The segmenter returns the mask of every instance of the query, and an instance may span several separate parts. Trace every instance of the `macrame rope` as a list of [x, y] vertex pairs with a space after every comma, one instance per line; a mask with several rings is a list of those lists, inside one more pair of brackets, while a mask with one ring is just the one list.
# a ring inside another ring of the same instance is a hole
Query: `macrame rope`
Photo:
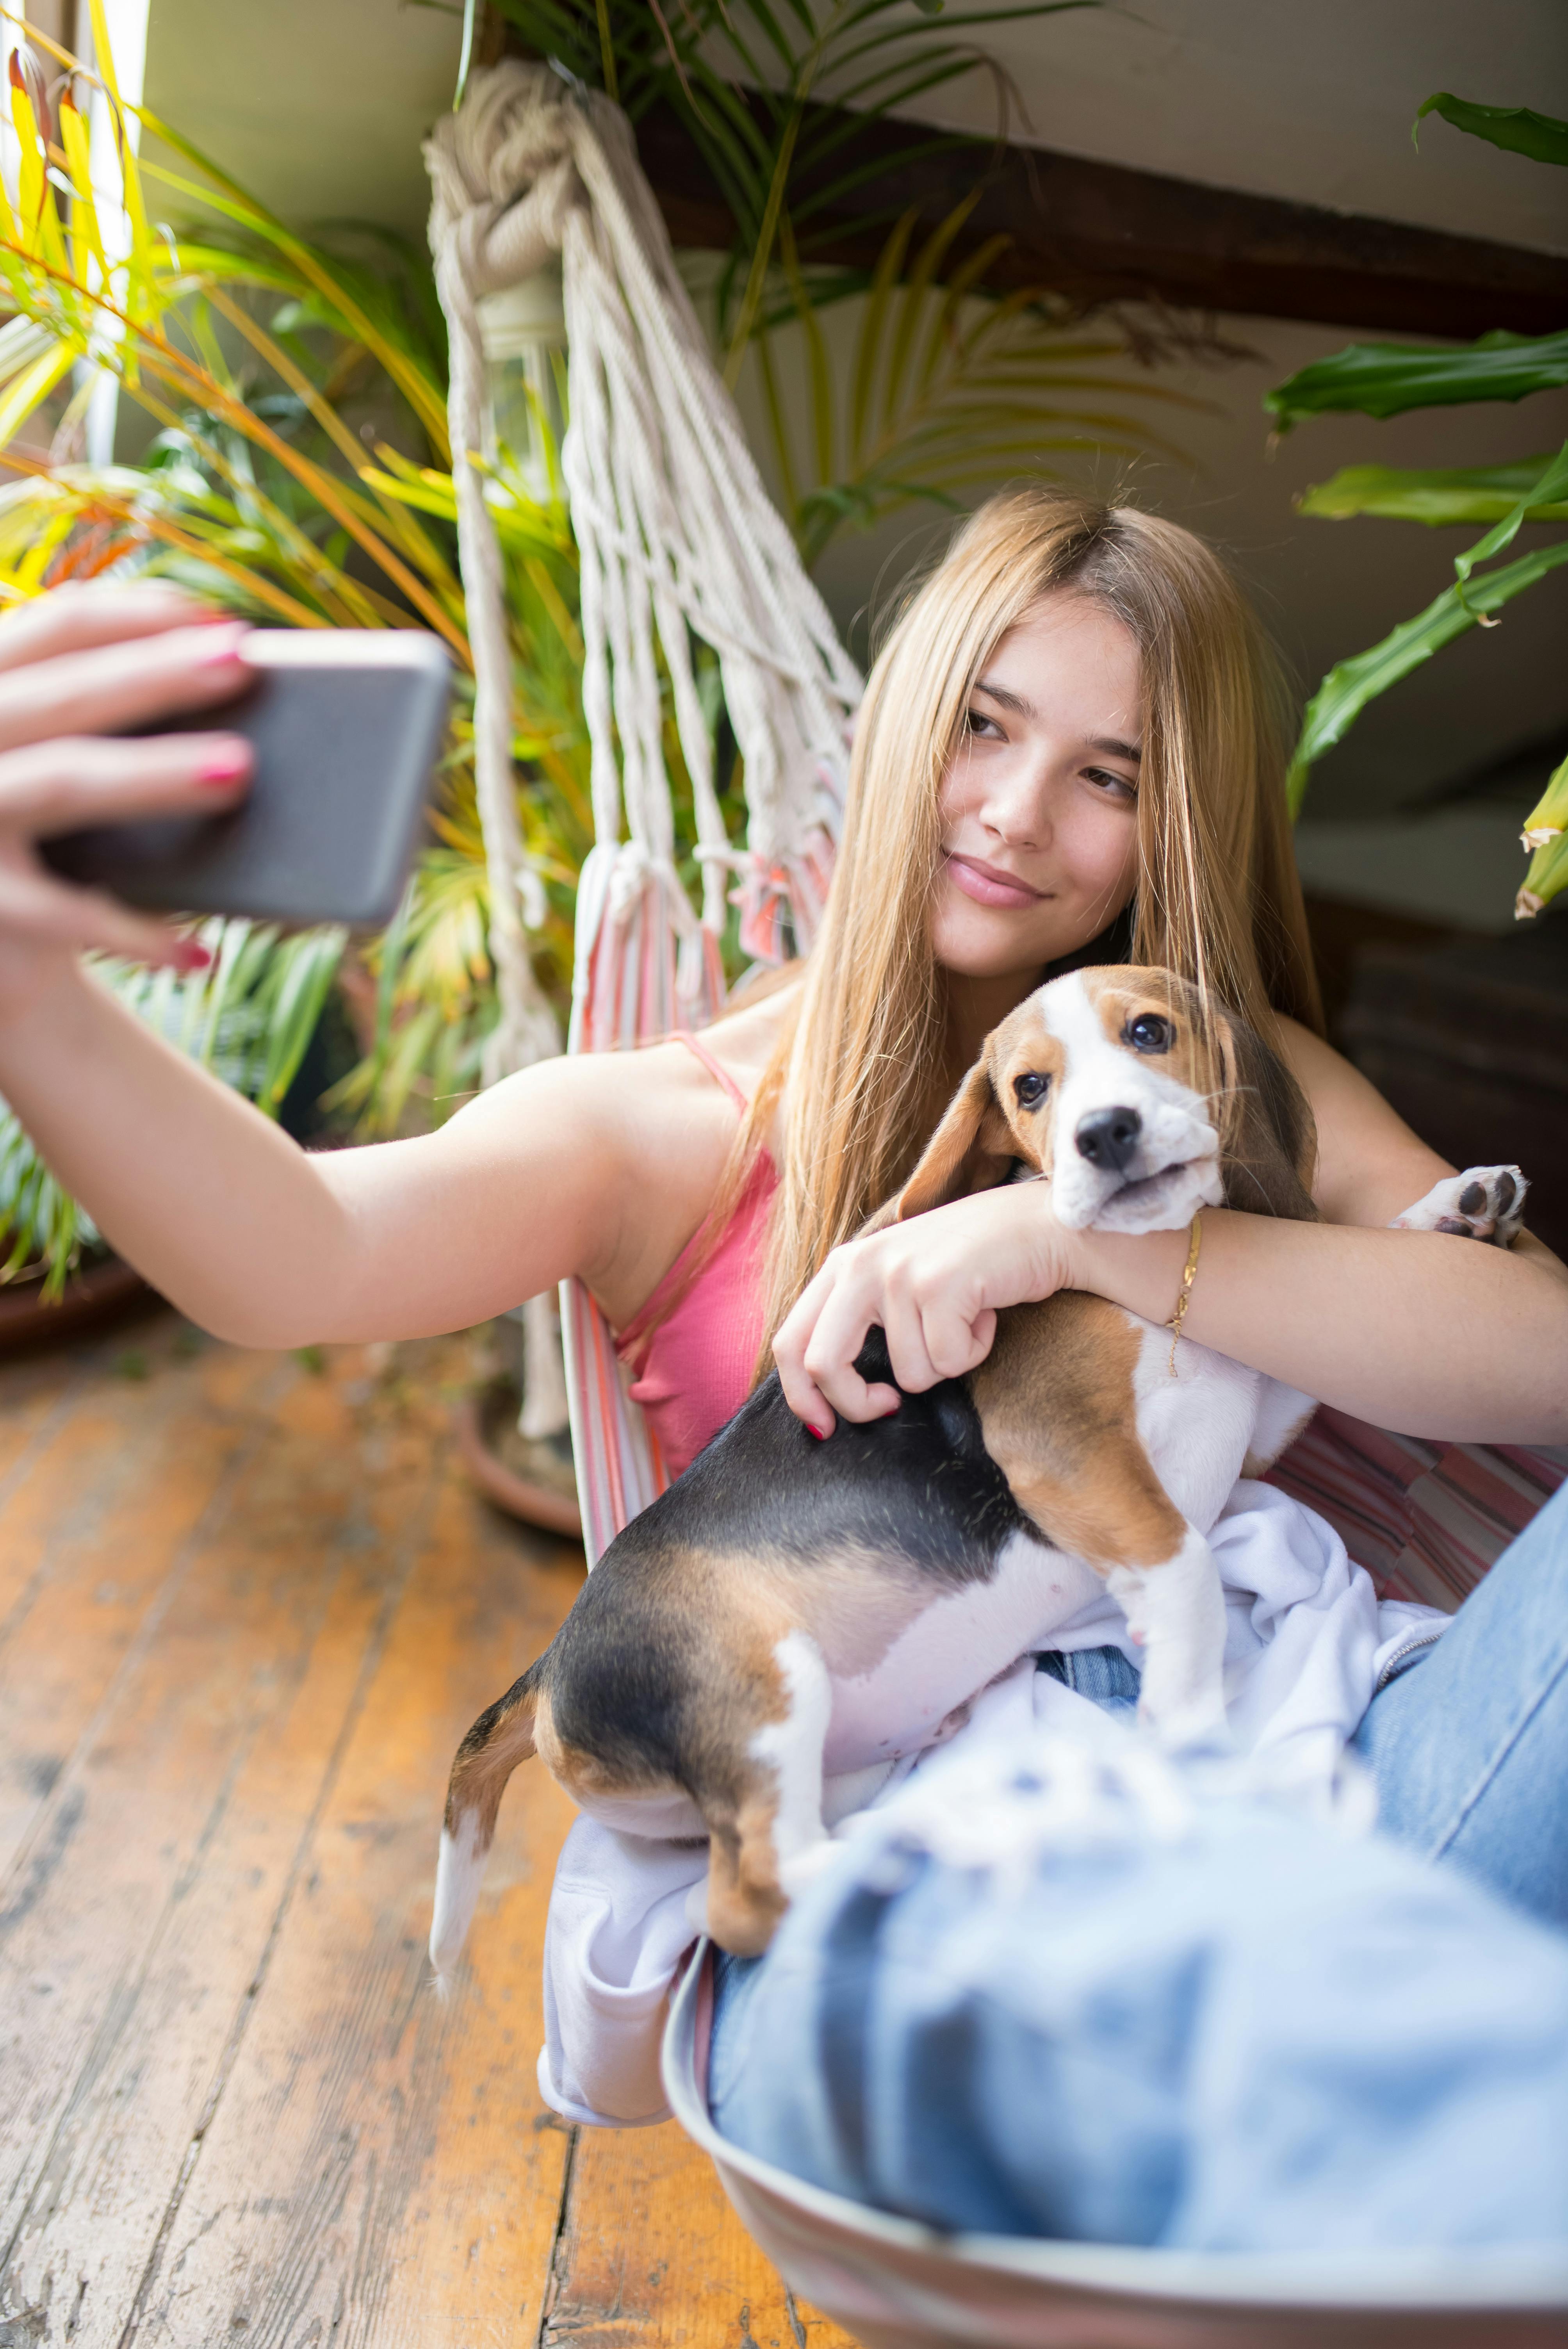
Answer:
[[[621, 109], [545, 67], [511, 60], [474, 75], [460, 110], [439, 124], [425, 148], [434, 194], [429, 234], [451, 343], [450, 421], [462, 571], [476, 667], [476, 771], [491, 895], [490, 930], [500, 1014], [486, 1061], [486, 1082], [560, 1047], [531, 968], [520, 898], [524, 864], [511, 773], [511, 685], [501, 558], [479, 468], [485, 378], [478, 303], [562, 258], [568, 348], [568, 425], [562, 462], [580, 560], [584, 705], [596, 842], [579, 880], [571, 1050], [626, 1046], [713, 1016], [724, 1000], [720, 945], [733, 879], [745, 950], [764, 960], [810, 947], [825, 901], [842, 802], [848, 726], [862, 687], [781, 518], [769, 502], [684, 285]], [[608, 1330], [583, 1292], [569, 1283], [562, 1297], [574, 1436], [589, 1557], [666, 1481], [655, 1444], [619, 1381]], [[745, 850], [731, 843], [716, 790], [712, 740], [693, 661], [693, 637], [713, 649], [744, 772], [748, 820]], [[665, 682], [694, 803], [700, 907], [682, 884], [665, 742]], [[536, 1374], [531, 1321], [528, 1384]]]

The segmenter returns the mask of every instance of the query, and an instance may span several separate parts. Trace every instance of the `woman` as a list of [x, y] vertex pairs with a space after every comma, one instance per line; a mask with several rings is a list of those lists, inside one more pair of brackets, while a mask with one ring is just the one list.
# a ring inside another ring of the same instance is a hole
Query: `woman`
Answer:
[[[1167, 963], [1210, 986], [1274, 1039], [1310, 1097], [1318, 1128], [1317, 1226], [1210, 1214], [1186, 1334], [1360, 1416], [1436, 1438], [1548, 1444], [1568, 1437], [1568, 1272], [1527, 1236], [1510, 1253], [1383, 1227], [1449, 1170], [1325, 1042], [1283, 801], [1284, 697], [1260, 634], [1216, 557], [1187, 532], [1134, 511], [1035, 489], [984, 508], [912, 605], [876, 667], [861, 718], [841, 862], [822, 935], [804, 975], [694, 1040], [532, 1069], [491, 1090], [431, 1136], [313, 1157], [113, 1003], [77, 965], [81, 947], [188, 960], [166, 930], [45, 878], [27, 843], [50, 829], [130, 812], [225, 803], [245, 788], [244, 744], [225, 734], [105, 742], [99, 730], [219, 702], [244, 678], [242, 630], [192, 627], [193, 610], [166, 590], [76, 590], [0, 622], [0, 1089], [108, 1237], [188, 1315], [218, 1335], [254, 1347], [407, 1337], [466, 1327], [575, 1274], [615, 1326], [677, 1470], [738, 1406], [769, 1339], [792, 1406], [819, 1430], [897, 1406], [851, 1370], [867, 1326], [885, 1327], [896, 1376], [913, 1390], [984, 1357], [997, 1308], [1078, 1286], [1164, 1321], [1181, 1287], [1187, 1236], [1068, 1233], [1052, 1223], [1038, 1187], [1002, 1188], [858, 1243], [851, 1236], [909, 1167], [985, 1032], [1048, 971], [1106, 958]], [[623, 1989], [655, 2014], [664, 1986], [633, 1950]], [[570, 1984], [574, 1939], [558, 1935], [555, 1990]], [[690, 1855], [665, 1888], [684, 1901]]]

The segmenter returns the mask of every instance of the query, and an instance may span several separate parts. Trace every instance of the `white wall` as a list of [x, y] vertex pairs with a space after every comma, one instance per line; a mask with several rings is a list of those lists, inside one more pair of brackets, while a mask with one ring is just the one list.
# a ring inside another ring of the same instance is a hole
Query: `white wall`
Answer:
[[146, 66], [146, 104], [265, 202], [297, 222], [347, 216], [418, 232], [428, 213], [428, 191], [418, 147], [431, 119], [451, 103], [460, 46], [460, 22], [445, 9], [400, 5], [400, 0], [151, 0]]
[[[1561, 172], [1498, 152], [1429, 117], [1418, 154], [1408, 135], [1417, 106], [1434, 90], [1568, 117], [1568, 10], [1560, 0], [1137, 0], [1045, 20], [990, 26], [979, 36], [1013, 74], [1027, 107], [1034, 138], [1044, 146], [1218, 185], [1568, 252], [1568, 203]], [[988, 132], [995, 123], [992, 98], [978, 76], [924, 103], [930, 119]]]

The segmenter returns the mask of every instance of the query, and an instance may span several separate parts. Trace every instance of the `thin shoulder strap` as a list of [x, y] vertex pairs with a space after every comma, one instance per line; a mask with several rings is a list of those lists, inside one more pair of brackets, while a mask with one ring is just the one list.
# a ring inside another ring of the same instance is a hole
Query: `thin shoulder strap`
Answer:
[[734, 1079], [694, 1034], [688, 1030], [673, 1030], [669, 1040], [682, 1043], [714, 1079], [732, 1101], [743, 1116], [749, 1106], [747, 1098]]

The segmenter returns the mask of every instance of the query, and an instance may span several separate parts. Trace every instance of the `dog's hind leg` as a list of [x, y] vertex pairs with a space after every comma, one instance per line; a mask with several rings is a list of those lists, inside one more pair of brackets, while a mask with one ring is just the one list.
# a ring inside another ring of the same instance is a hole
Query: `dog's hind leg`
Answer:
[[822, 1822], [822, 1758], [831, 1709], [831, 1685], [820, 1651], [809, 1634], [796, 1629], [779, 1639], [773, 1651], [784, 1703], [783, 1713], [752, 1733], [738, 1798], [728, 1803], [702, 1802], [711, 1832], [707, 1926], [715, 1940], [736, 1955], [751, 1956], [766, 1949], [792, 1894], [802, 1887], [830, 1849]]
[[513, 1769], [534, 1754], [542, 1658], [475, 1722], [459, 1746], [452, 1768], [440, 1841], [429, 1952], [438, 1982], [444, 1986], [460, 1953], [471, 1920], [502, 1795]]

